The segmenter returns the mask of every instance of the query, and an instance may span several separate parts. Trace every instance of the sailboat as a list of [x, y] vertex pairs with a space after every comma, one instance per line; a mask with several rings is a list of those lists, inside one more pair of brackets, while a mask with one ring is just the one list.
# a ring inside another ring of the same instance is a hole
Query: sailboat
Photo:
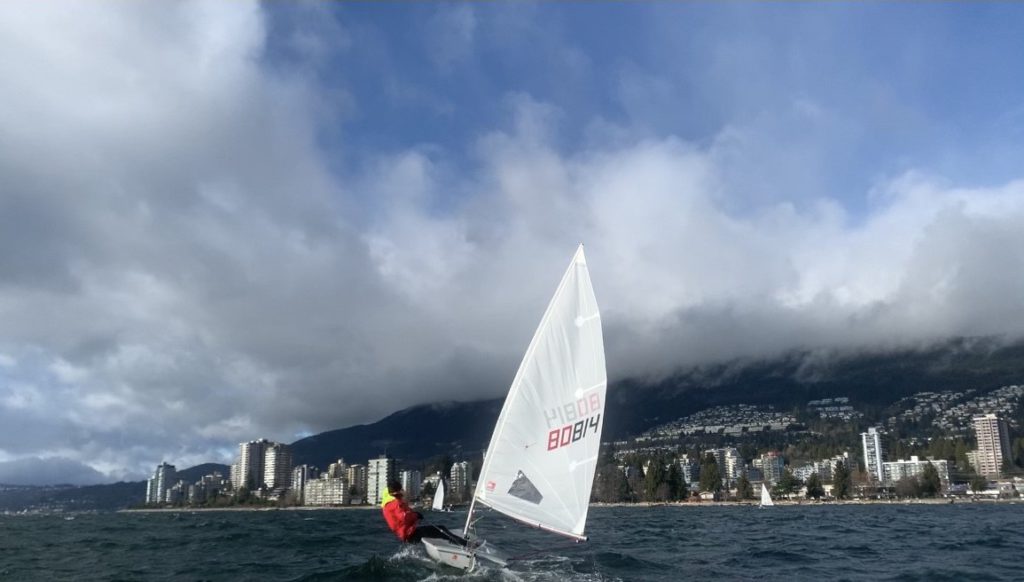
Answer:
[[602, 432], [607, 379], [601, 321], [584, 254], [583, 245], [579, 246], [544, 314], [514, 378], [491, 437], [467, 516], [463, 535], [472, 539], [466, 548], [433, 537], [422, 540], [428, 554], [438, 562], [470, 571], [481, 559], [503, 567], [508, 563], [494, 546], [471, 537], [476, 506], [483, 505], [526, 525], [585, 542], [584, 533]]
[[436, 491], [435, 492], [432, 503], [432, 510], [441, 512], [450, 511], [444, 508], [444, 495], [445, 497], [444, 483], [444, 479], [439, 479]]
[[771, 497], [768, 489], [764, 483], [762, 483], [761, 492], [761, 496], [760, 507], [771, 507], [775, 505]]

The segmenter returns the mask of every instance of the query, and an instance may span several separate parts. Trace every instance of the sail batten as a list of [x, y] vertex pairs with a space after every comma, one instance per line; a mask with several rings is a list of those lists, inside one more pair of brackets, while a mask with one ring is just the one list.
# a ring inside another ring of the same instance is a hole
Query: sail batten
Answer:
[[526, 352], [514, 379], [494, 430], [473, 498], [517, 521], [582, 540], [604, 421], [604, 406], [607, 383], [601, 321], [581, 244], [558, 285]]

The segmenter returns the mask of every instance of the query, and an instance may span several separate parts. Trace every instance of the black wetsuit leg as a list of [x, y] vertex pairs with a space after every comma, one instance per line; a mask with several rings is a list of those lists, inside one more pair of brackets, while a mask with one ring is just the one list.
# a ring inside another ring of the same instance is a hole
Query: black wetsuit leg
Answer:
[[417, 527], [408, 540], [413, 543], [418, 543], [424, 538], [433, 538], [444, 539], [454, 544], [462, 546], [466, 546], [468, 541], [458, 536], [443, 526], [426, 525]]

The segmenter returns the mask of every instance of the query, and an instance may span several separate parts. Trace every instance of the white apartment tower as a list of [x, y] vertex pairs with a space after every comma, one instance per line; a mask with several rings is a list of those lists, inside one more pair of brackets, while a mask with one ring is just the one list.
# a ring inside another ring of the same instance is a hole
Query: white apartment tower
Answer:
[[873, 476], [878, 483], [884, 483], [885, 479], [884, 465], [886, 453], [881, 437], [883, 436], [878, 427], [870, 427], [866, 433], [861, 433], [865, 466], [867, 473]]
[[763, 454], [757, 459], [754, 460], [753, 465], [762, 471], [763, 475], [763, 481], [774, 486], [781, 478], [784, 471], [784, 457], [779, 453], [775, 451], [770, 451]]
[[177, 478], [175, 466], [169, 464], [164, 462], [157, 467], [152, 478], [147, 481], [147, 486], [146, 503], [161, 503], [165, 501], [167, 492], [173, 485]]
[[380, 504], [383, 492], [387, 487], [388, 481], [396, 478], [397, 472], [397, 466], [395, 460], [386, 455], [382, 455], [376, 459], [372, 459], [368, 462], [366, 499], [367, 503], [378, 505]]
[[422, 476], [420, 471], [416, 470], [407, 470], [400, 473], [400, 480], [407, 500], [411, 501], [419, 498], [421, 492]]
[[333, 463], [329, 464], [327, 471], [328, 478], [336, 478], [347, 477], [347, 472], [348, 466], [343, 459], [339, 459]]
[[291, 487], [292, 457], [290, 446], [285, 444], [271, 442], [266, 444], [265, 449], [263, 480], [266, 487], [271, 490]]
[[987, 477], [998, 478], [1001, 474], [1003, 463], [1007, 458], [1010, 450], [1007, 426], [996, 414], [985, 414], [972, 418], [977, 442], [976, 468], [978, 473]]
[[256, 490], [264, 486], [265, 460], [266, 448], [270, 443], [265, 439], [261, 439], [239, 444], [238, 468], [236, 477], [239, 481], [231, 483], [236, 490], [245, 487], [250, 490]]
[[308, 482], [319, 477], [319, 470], [315, 467], [304, 464], [294, 468], [292, 472], [292, 487], [297, 495], [299, 503], [305, 503], [305, 498], [304, 494], [306, 486]]
[[470, 462], [466, 461], [461, 461], [452, 465], [450, 472], [450, 481], [453, 498], [459, 501], [468, 499], [470, 493], [469, 490], [472, 473], [472, 466]]

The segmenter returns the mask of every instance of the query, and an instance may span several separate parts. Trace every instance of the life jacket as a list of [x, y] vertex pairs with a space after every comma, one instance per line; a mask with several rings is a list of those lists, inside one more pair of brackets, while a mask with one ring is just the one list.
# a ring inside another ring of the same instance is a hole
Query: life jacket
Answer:
[[383, 515], [390, 529], [394, 532], [397, 537], [403, 541], [408, 541], [415, 530], [419, 518], [414, 511], [412, 511], [404, 501], [395, 497], [386, 489], [382, 493], [382, 509]]

